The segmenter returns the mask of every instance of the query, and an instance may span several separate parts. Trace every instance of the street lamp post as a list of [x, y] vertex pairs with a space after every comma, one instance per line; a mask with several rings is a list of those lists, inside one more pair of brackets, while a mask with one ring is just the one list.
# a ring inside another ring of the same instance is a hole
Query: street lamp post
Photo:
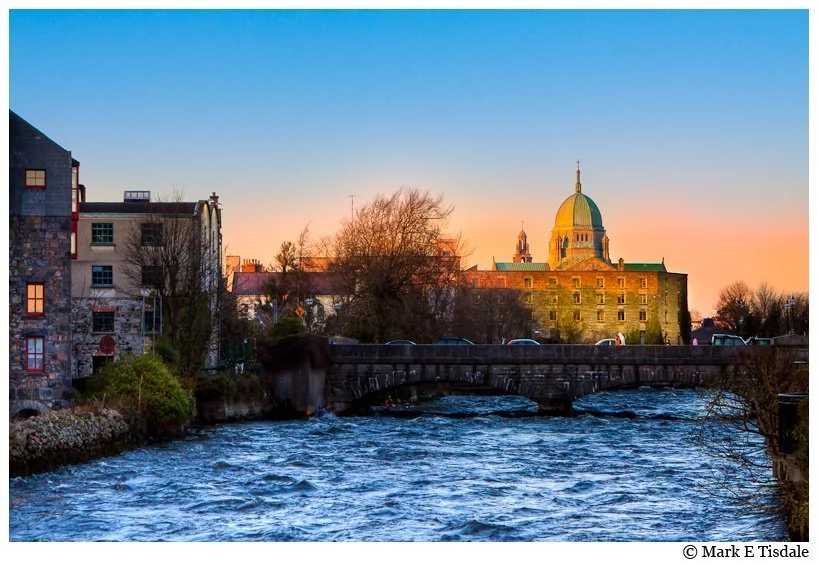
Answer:
[[788, 334], [794, 334], [794, 328], [792, 323], [793, 317], [793, 312], [796, 300], [794, 296], [790, 295], [785, 304], [785, 309], [787, 314]]
[[307, 325], [308, 333], [311, 333], [311, 328], [312, 308], [314, 301], [311, 297], [305, 299], [305, 303], [307, 307]]

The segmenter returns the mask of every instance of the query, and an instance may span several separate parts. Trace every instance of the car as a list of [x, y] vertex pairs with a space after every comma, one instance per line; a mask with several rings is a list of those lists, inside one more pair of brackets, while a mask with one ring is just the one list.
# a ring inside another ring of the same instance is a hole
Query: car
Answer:
[[469, 340], [465, 338], [457, 337], [442, 337], [437, 339], [432, 343], [435, 345], [474, 345], [474, 343]]
[[599, 341], [595, 343], [595, 346], [616, 346], [616, 339], [612, 338], [607, 338]]
[[746, 345], [744, 339], [738, 336], [727, 334], [720, 333], [716, 333], [712, 335], [711, 344], [715, 346], [742, 346]]
[[509, 341], [508, 340], [507, 345], [519, 345], [538, 346], [542, 344], [532, 339], [513, 339]]
[[408, 340], [404, 340], [398, 339], [400, 340], [393, 340], [385, 343], [384, 345], [416, 345], [416, 343], [412, 341]]
[[753, 336], [745, 340], [746, 345], [759, 345], [768, 346], [773, 344], [772, 338], [762, 338]]

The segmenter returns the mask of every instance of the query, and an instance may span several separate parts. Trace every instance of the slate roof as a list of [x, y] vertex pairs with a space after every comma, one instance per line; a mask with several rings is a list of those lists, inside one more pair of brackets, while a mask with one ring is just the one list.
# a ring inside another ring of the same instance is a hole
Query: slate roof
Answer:
[[80, 205], [80, 213], [111, 213], [134, 214], [176, 214], [193, 215], [196, 209], [198, 203], [194, 202], [82, 202]]
[[624, 263], [624, 271], [653, 271], [668, 272], [663, 263]]
[[[232, 290], [233, 294], [254, 296], [263, 294], [263, 288], [268, 282], [273, 281], [278, 285], [284, 276], [281, 272], [234, 272]], [[301, 273], [307, 286], [316, 295], [326, 295], [336, 293], [333, 282], [335, 277], [334, 273], [318, 272]], [[295, 273], [288, 273], [286, 277], [290, 286], [295, 284]]]

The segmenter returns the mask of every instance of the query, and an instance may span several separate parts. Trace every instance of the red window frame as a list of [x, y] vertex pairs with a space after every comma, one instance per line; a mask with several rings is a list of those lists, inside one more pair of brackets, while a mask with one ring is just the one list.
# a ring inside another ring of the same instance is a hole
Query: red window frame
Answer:
[[[44, 372], [44, 336], [27, 336], [26, 341], [25, 366], [27, 373], [40, 373]], [[38, 343], [39, 345], [39, 352], [38, 349]]]
[[[25, 169], [25, 189], [39, 189], [44, 190], [47, 186], [47, 174], [46, 169]], [[34, 173], [42, 173], [42, 184], [29, 184], [29, 172]]]
[[[44, 316], [45, 286], [42, 282], [26, 283], [26, 316]], [[38, 287], [40, 290], [40, 295], [38, 298], [36, 291]], [[38, 304], [40, 306], [39, 311], [36, 308]], [[35, 291], [33, 296], [31, 291]]]

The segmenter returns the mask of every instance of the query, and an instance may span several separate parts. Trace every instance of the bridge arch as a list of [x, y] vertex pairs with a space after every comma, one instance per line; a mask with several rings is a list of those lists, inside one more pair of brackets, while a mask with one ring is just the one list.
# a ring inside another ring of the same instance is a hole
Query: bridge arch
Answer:
[[332, 347], [325, 397], [340, 412], [359, 406], [364, 400], [401, 387], [428, 387], [432, 383], [444, 390], [469, 386], [499, 393], [520, 395], [537, 403], [541, 412], [551, 414], [571, 414], [573, 400], [595, 392], [644, 386], [688, 388], [705, 386], [736, 368], [737, 352], [727, 347], [657, 346], [598, 347], [587, 345], [554, 345], [526, 348], [513, 348], [495, 345], [457, 346], [412, 346], [346, 345]]

